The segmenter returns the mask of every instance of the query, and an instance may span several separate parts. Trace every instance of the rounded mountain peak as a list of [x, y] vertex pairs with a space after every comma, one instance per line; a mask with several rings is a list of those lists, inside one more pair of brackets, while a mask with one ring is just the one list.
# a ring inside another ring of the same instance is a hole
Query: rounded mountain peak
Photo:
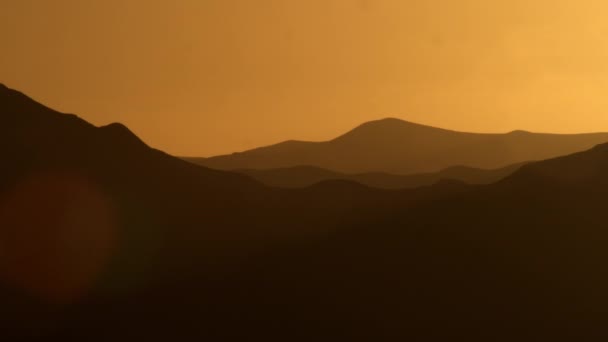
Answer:
[[120, 123], [111, 123], [111, 124], [104, 126], [98, 128], [108, 137], [115, 141], [127, 142], [132, 143], [141, 144], [145, 145], [145, 143], [127, 127]]
[[442, 129], [415, 123], [395, 118], [385, 118], [378, 120], [370, 121], [362, 124], [345, 134], [335, 139], [336, 140], [349, 139], [383, 139], [389, 136], [400, 136], [407, 135], [418, 132], [439, 131], [445, 131]]

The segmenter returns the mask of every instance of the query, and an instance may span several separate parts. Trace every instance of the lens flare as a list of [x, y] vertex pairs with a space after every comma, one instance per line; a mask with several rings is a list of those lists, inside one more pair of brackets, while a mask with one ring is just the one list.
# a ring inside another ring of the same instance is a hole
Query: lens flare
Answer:
[[0, 198], [0, 277], [2, 281], [41, 299], [56, 303], [67, 304], [82, 297], [93, 288], [110, 260], [116, 245], [116, 227], [114, 213], [108, 197], [101, 191], [99, 186], [83, 177], [74, 174], [55, 173], [32, 176], [21, 182], [8, 194]]

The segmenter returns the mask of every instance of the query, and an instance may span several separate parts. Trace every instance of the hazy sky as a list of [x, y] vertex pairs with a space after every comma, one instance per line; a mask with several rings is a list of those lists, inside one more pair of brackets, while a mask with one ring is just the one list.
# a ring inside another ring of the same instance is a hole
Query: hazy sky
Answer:
[[518, 129], [559, 132], [608, 131], [608, 3], [602, 0], [166, 0], [0, 0], [0, 81], [62, 111], [75, 113], [96, 124], [122, 121], [149, 144], [177, 155], [204, 156], [241, 150], [289, 139], [321, 140], [331, 138], [363, 122], [388, 116], [457, 130], [495, 132]]

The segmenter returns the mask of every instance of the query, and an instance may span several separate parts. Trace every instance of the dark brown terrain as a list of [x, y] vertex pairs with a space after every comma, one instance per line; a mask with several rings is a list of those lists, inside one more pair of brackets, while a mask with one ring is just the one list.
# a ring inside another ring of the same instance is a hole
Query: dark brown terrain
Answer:
[[435, 173], [429, 173], [406, 175], [397, 175], [378, 172], [374, 173], [348, 174], [341, 173], [310, 166], [304, 166], [280, 169], [257, 170], [253, 169], [238, 169], [232, 171], [247, 175], [269, 186], [285, 188], [298, 188], [307, 187], [323, 181], [334, 180], [346, 180], [356, 182], [373, 188], [396, 189], [414, 188], [431, 185], [443, 180], [452, 180], [459, 181], [469, 184], [489, 184], [500, 180], [513, 173], [527, 163], [522, 163], [492, 170], [478, 169], [462, 166], [454, 166]]
[[0, 298], [2, 302], [0, 337], [2, 341], [408, 341], [589, 341], [606, 339], [608, 235], [608, 144], [601, 144], [586, 151], [525, 165], [499, 182], [486, 185], [469, 185], [456, 181], [440, 181], [434, 185], [410, 190], [379, 190], [346, 180], [325, 181], [302, 189], [270, 188], [244, 175], [202, 168], [148, 147], [121, 124], [96, 127], [72, 115], [58, 113], [13, 90], [0, 86], [0, 148], [4, 159], [0, 173]]

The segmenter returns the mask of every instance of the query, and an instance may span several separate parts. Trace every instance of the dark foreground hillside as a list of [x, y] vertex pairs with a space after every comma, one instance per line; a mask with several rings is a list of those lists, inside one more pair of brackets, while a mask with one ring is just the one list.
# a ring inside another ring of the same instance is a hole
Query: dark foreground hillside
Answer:
[[608, 217], [608, 145], [552, 160], [528, 164], [500, 182], [484, 186], [469, 186], [448, 180], [429, 187], [403, 191], [381, 191], [346, 181], [327, 181], [299, 190], [270, 189], [244, 176], [198, 167], [149, 148], [120, 124], [97, 128], [73, 116], [57, 113], [12, 90], [0, 86], [0, 146], [3, 157], [0, 179], [0, 296], [2, 302], [0, 340], [5, 341], [243, 341], [487, 341], [602, 340], [605, 336], [608, 278], [604, 265], [608, 260], [606, 224]]

